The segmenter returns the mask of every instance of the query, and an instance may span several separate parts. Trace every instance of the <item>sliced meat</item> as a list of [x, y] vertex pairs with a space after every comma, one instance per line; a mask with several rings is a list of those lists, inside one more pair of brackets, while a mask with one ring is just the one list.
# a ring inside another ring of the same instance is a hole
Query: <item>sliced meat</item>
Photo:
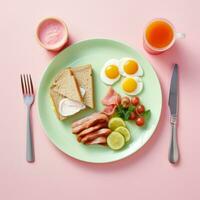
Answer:
[[91, 118], [80, 125], [76, 127], [72, 128], [72, 132], [76, 134], [97, 124], [108, 122], [108, 116], [102, 113], [100, 113], [96, 115]]
[[110, 87], [107, 94], [102, 100], [102, 104], [107, 106], [108, 105], [119, 105], [121, 101], [121, 98], [119, 94], [111, 87]]
[[99, 137], [103, 136], [107, 138], [107, 137], [111, 132], [111, 130], [107, 128], [103, 128], [101, 129], [100, 129], [89, 134], [88, 134], [81, 139], [81, 140], [82, 143], [86, 143], [90, 141], [94, 140]]
[[94, 126], [90, 127], [89, 128], [82, 131], [77, 135], [77, 140], [80, 142], [83, 137], [89, 134], [94, 132], [95, 131], [99, 130], [99, 129], [107, 127], [108, 123], [106, 122], [102, 123], [101, 123]]
[[121, 103], [121, 97], [118, 93], [116, 96], [116, 105], [120, 105]]
[[79, 120], [72, 123], [72, 128], [76, 127], [91, 119], [95, 116], [99, 114], [100, 113], [93, 113], [92, 115], [85, 117]]
[[107, 115], [109, 116], [113, 115], [116, 109], [117, 105], [107, 105], [102, 112]]
[[90, 145], [95, 144], [99, 144], [104, 145], [108, 142], [107, 141], [106, 137], [100, 136], [102, 137], [97, 137], [97, 138], [91, 141], [89, 141], [86, 143], [84, 143]]

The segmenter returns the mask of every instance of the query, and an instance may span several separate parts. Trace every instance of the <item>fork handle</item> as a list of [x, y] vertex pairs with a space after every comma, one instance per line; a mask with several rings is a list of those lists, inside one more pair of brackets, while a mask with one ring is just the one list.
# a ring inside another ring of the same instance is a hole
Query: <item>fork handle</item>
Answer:
[[34, 162], [34, 154], [33, 143], [32, 132], [31, 121], [30, 112], [31, 108], [29, 105], [27, 108], [27, 130], [26, 145], [26, 160], [29, 162]]

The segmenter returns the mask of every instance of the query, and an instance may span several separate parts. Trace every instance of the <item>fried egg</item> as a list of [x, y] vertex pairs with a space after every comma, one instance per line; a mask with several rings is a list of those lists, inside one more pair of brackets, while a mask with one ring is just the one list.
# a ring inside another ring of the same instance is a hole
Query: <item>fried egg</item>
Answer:
[[123, 79], [121, 83], [121, 87], [124, 93], [131, 96], [139, 94], [142, 91], [143, 87], [143, 83], [139, 77], [127, 77]]
[[104, 65], [101, 71], [100, 76], [101, 80], [106, 84], [108, 85], [112, 85], [120, 79], [119, 65], [119, 61], [116, 59], [111, 59], [107, 61]]
[[135, 59], [131, 58], [122, 58], [121, 60], [120, 58], [119, 64], [120, 74], [123, 76], [128, 77], [143, 76], [143, 70], [142, 68]]

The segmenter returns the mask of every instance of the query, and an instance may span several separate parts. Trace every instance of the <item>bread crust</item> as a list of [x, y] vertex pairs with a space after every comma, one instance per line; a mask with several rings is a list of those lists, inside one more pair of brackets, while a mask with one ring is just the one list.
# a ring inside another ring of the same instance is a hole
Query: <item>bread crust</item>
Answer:
[[[68, 67], [60, 71], [54, 78], [51, 84], [49, 93], [52, 101], [52, 105], [55, 112], [59, 120], [63, 120], [67, 118], [68, 117], [62, 116], [59, 112], [59, 101], [64, 98], [69, 98], [72, 100], [78, 101], [85, 104], [87, 106], [91, 108], [94, 108], [94, 87], [92, 70], [92, 66], [90, 64], [88, 65], [81, 66], [75, 67]], [[85, 88], [86, 92], [84, 97], [82, 97], [80, 89], [80, 87]], [[69, 86], [70, 87], [63, 87], [63, 85], [67, 84], [68, 82]], [[66, 80], [66, 75], [71, 80]], [[70, 88], [69, 90], [67, 89]], [[74, 97], [73, 95], [74, 92]]]

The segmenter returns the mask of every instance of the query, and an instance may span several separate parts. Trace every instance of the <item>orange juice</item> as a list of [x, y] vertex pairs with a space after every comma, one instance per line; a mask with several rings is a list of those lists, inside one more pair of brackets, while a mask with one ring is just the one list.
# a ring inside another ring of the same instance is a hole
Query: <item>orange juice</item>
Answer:
[[172, 27], [167, 21], [161, 20], [158, 19], [158, 20], [153, 21], [148, 25], [146, 29], [145, 34], [146, 39], [150, 46], [157, 49], [162, 49], [168, 47], [172, 42], [174, 38], [174, 31]]

